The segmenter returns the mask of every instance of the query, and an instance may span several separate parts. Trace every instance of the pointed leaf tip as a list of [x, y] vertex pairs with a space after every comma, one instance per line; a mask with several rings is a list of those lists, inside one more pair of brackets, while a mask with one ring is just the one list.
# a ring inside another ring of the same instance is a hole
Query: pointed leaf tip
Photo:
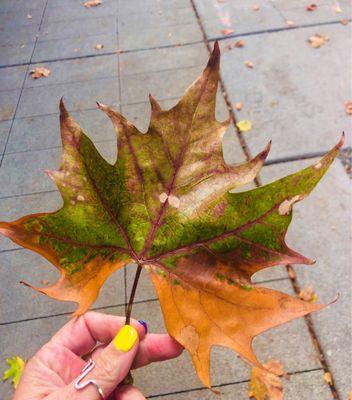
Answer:
[[63, 97], [61, 97], [59, 105], [60, 115], [60, 117], [68, 117], [69, 115], [69, 114], [65, 106], [63, 99]]
[[149, 95], [149, 99], [151, 106], [152, 111], [161, 111], [161, 108], [159, 104], [155, 98], [150, 94]]
[[218, 41], [215, 41], [213, 50], [209, 59], [207, 66], [207, 68], [214, 68], [219, 67], [220, 61], [220, 49]]

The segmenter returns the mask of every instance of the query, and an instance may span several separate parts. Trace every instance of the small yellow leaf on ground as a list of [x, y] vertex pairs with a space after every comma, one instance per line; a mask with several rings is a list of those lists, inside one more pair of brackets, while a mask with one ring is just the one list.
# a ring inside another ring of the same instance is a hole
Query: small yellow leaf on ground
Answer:
[[242, 109], [243, 105], [243, 103], [241, 102], [237, 102], [235, 105], [236, 110], [240, 111]]
[[240, 120], [236, 125], [238, 129], [242, 132], [246, 132], [251, 130], [252, 129], [252, 125], [251, 121], [247, 120]]
[[312, 287], [308, 287], [300, 291], [299, 296], [300, 299], [306, 301], [310, 302], [312, 303], [317, 301], [317, 294], [314, 292]]
[[317, 5], [315, 4], [311, 4], [307, 6], [306, 9], [308, 11], [315, 11], [317, 9]]
[[329, 385], [332, 385], [332, 377], [330, 373], [329, 372], [325, 372], [327, 373], [324, 373], [324, 378], [325, 382]]
[[98, 6], [102, 4], [102, 0], [89, 0], [84, 3], [85, 8], [86, 7], [89, 8]]
[[11, 382], [14, 386], [14, 388], [17, 388], [19, 381], [23, 371], [25, 365], [25, 361], [21, 358], [18, 356], [14, 356], [14, 357], [7, 359], [6, 358], [6, 362], [9, 366], [9, 368], [5, 371], [2, 379], [5, 381], [11, 378]]
[[37, 79], [43, 77], [47, 77], [49, 76], [51, 72], [48, 68], [42, 67], [36, 67], [35, 69], [30, 71], [32, 78]]
[[337, 5], [334, 9], [335, 12], [337, 13], [341, 13], [344, 11], [338, 6]]
[[283, 386], [280, 377], [285, 375], [284, 368], [279, 360], [270, 360], [262, 366], [268, 370], [265, 370], [261, 368], [255, 367], [252, 368], [248, 391], [248, 396], [257, 400], [283, 400]]
[[329, 40], [329, 38], [330, 37], [318, 34], [317, 34], [314, 35], [309, 37], [308, 42], [310, 47], [313, 48], [319, 48], [326, 44]]
[[253, 69], [254, 66], [252, 62], [247, 60], [246, 62], [245, 60], [245, 65], [248, 67], [246, 68]]
[[99, 50], [105, 47], [104, 46], [104, 45], [100, 43], [99, 43], [95, 45], [95, 49]]
[[352, 101], [348, 100], [346, 101], [345, 102], [345, 110], [346, 114], [351, 115], [352, 115]]
[[233, 29], [225, 28], [227, 29], [222, 29], [221, 32], [221, 34], [225, 36], [233, 33], [234, 31]]

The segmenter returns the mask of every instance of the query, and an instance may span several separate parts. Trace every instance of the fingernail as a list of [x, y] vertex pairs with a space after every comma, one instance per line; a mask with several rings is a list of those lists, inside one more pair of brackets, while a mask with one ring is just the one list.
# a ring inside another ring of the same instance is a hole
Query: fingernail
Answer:
[[148, 332], [148, 326], [146, 322], [147, 321], [142, 320], [138, 320], [139, 323], [144, 327], [145, 333], [146, 335]]
[[113, 343], [116, 349], [120, 350], [124, 352], [128, 352], [134, 345], [138, 338], [138, 334], [135, 328], [129, 325], [125, 325], [117, 334], [113, 340]]

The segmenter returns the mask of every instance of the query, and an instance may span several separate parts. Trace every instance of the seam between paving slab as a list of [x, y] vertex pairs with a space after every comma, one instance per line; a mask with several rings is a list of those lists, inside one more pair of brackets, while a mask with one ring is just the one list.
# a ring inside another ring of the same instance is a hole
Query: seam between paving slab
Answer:
[[[213, 37], [206, 39], [209, 41], [213, 41], [218, 40], [220, 41], [233, 38], [257, 35], [268, 33], [274, 33], [284, 31], [294, 30], [298, 29], [329, 25], [339, 24], [341, 23], [340, 19], [335, 21], [321, 22], [320, 23], [296, 25], [291, 27], [287, 27], [277, 28], [255, 31], [246, 32], [217, 37]], [[22, 66], [42, 64], [43, 63], [66, 61], [71, 60], [75, 60], [87, 58], [91, 58], [100, 57], [108, 55], [113, 55], [117, 54], [118, 49], [117, 51], [95, 54], [90, 54], [79, 56], [67, 57], [63, 58], [45, 59], [37, 61], [26, 63], [6, 64], [0, 65], [0, 69], [7, 68]], [[165, 45], [159, 46], [142, 48], [126, 50], [121, 50], [120, 54], [133, 53], [137, 52], [168, 48], [176, 47], [176, 44]], [[204, 43], [200, 40], [196, 41], [182, 43], [182, 46], [186, 46], [190, 45]], [[352, 18], [347, 20], [351, 22]], [[62, 40], [60, 39], [52, 39], [55, 40]], [[0, 46], [1, 47], [7, 47], [9, 46]]]
[[[331, 377], [332, 383], [329, 387], [333, 398], [337, 400], [341, 400], [336, 387], [333, 375], [329, 368], [329, 366], [322, 347], [316, 334], [313, 321], [310, 315], [304, 316], [308, 331], [311, 337], [313, 346], [318, 356], [324, 371], [329, 373]], [[226, 89], [221, 77], [220, 78], [220, 83], [225, 102], [226, 102], [235, 130], [239, 139], [245, 156], [248, 161], [251, 157], [250, 150], [242, 134], [236, 125], [236, 117], [230, 101], [227, 94]], [[210, 55], [212, 50], [209, 41], [212, 40], [222, 40], [230, 38], [228, 37], [248, 36], [254, 33], [249, 33], [246, 35], [229, 35], [221, 38], [209, 39], [203, 25], [194, 0], [189, 0], [194, 11], [199, 25], [203, 35], [204, 41]], [[288, 276], [296, 296], [299, 296], [301, 289], [295, 274], [293, 267], [289, 264], [286, 265]], [[261, 34], [285, 31], [292, 29], [298, 29], [302, 27], [308, 27], [307, 25], [298, 26], [259, 31], [255, 34]], [[339, 23], [340, 21], [337, 22], [333, 21], [332, 22], [326, 23], [310, 24], [309, 27], [313, 26], [329, 25]], [[254, 181], [257, 187], [262, 185], [259, 177]]]
[[[199, 387], [195, 388], [184, 390], [165, 393], [162, 394], [150, 395], [145, 398], [150, 399], [158, 397], [161, 397], [178, 394], [182, 394], [191, 392], [200, 391], [205, 391], [208, 389], [205, 387]], [[224, 383], [222, 384], [212, 385], [212, 388], [220, 388], [224, 387], [237, 385], [245, 383], [249, 383], [249, 380], [242, 380], [240, 381], [236, 381]], [[299, 371], [286, 372], [288, 373], [286, 374], [290, 376], [294, 375], [297, 375], [305, 373], [309, 373], [313, 372], [320, 371], [323, 369], [321, 368], [313, 368], [315, 369], [310, 369]]]
[[[25, 84], [29, 69], [30, 65], [30, 63], [27, 66], [25, 73], [23, 82], [21, 87], [20, 92], [14, 113], [12, 119], [12, 120], [9, 131], [7, 135], [4, 148], [1, 156], [0, 163], [0, 168], [1, 168], [10, 137], [13, 126], [16, 116], [17, 111], [19, 106], [22, 94], [25, 87]], [[40, 31], [44, 18], [48, 2], [48, 0], [46, 0], [42, 13], [40, 22], [38, 26], [38, 29], [36, 38], [31, 55], [30, 60], [31, 63], [31, 61], [33, 57], [38, 39], [38, 34]]]

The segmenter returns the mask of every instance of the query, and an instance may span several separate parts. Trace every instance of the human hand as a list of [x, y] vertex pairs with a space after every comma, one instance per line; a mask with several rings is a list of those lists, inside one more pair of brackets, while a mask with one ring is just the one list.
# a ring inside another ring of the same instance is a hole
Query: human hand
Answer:
[[85, 359], [91, 358], [96, 364], [94, 368], [83, 380], [83, 382], [93, 378], [102, 389], [107, 399], [112, 400], [140, 400], [145, 399], [141, 392], [131, 385], [119, 385], [124, 379], [131, 368], [139, 368], [155, 361], [161, 361], [176, 357], [182, 353], [183, 347], [169, 336], [164, 334], [146, 334], [144, 327], [136, 321], [132, 320], [129, 328], [124, 328], [124, 338], [116, 334], [124, 326], [125, 318], [93, 312], [89, 312], [72, 320], [61, 329], [27, 362], [13, 400], [98, 400], [102, 399], [96, 387], [91, 384], [81, 390], [75, 389], [74, 382], [86, 364]]

